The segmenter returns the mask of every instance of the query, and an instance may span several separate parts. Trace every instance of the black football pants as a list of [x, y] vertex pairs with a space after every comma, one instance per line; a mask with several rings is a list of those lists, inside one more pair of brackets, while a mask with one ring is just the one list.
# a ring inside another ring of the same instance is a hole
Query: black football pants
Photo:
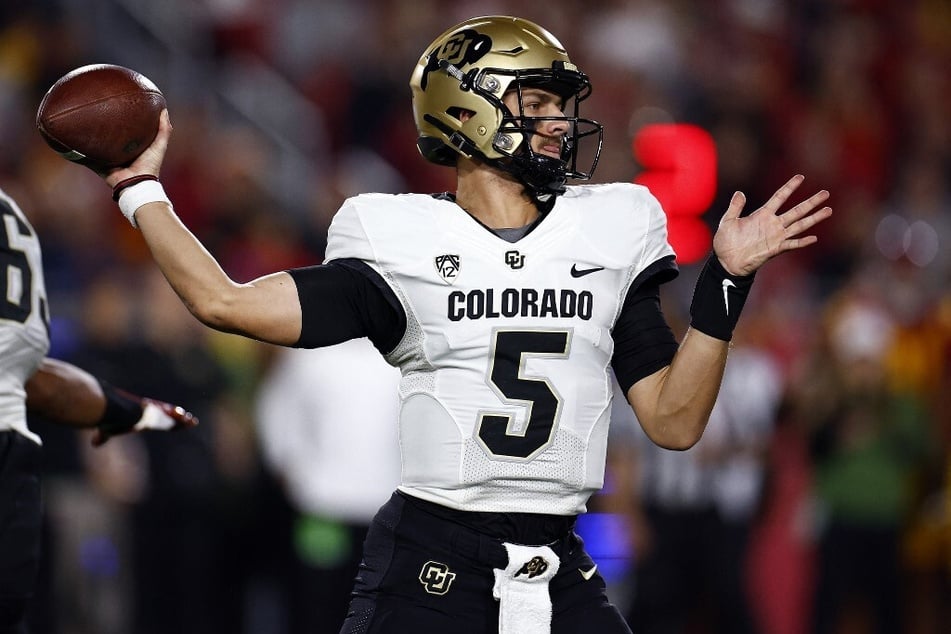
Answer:
[[[498, 604], [492, 594], [494, 581], [493, 568], [505, 568], [507, 556], [501, 541], [427, 512], [417, 504], [407, 502], [400, 494], [394, 494], [378, 513], [370, 527], [349, 613], [340, 634], [498, 634]], [[581, 538], [572, 532], [550, 546], [560, 558], [559, 571], [549, 584], [553, 612], [551, 634], [631, 634], [619, 611], [607, 600], [604, 579], [596, 573], [586, 578], [581, 571], [590, 571], [594, 563], [585, 550]]]
[[14, 431], [0, 431], [0, 634], [20, 634], [26, 632], [24, 621], [34, 589], [40, 563], [41, 523], [40, 459], [41, 448], [31, 440]]

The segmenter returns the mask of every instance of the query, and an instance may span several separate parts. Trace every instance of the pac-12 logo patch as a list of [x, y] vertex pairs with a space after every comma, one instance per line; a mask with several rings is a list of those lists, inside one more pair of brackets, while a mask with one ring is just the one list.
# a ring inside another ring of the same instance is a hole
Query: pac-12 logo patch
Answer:
[[437, 271], [442, 278], [448, 283], [452, 284], [455, 280], [459, 272], [460, 264], [460, 255], [444, 254], [434, 257], [434, 263]]
[[450, 572], [447, 565], [433, 561], [428, 561], [423, 566], [419, 575], [419, 579], [426, 591], [431, 594], [440, 595], [445, 595], [448, 591], [457, 573]]

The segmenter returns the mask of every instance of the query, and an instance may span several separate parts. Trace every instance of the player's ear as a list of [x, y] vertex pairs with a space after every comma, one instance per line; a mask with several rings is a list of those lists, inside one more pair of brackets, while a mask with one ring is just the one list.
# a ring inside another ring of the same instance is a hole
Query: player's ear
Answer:
[[454, 116], [461, 122], [464, 123], [476, 114], [471, 110], [460, 108], [454, 108], [455, 112], [449, 112]]

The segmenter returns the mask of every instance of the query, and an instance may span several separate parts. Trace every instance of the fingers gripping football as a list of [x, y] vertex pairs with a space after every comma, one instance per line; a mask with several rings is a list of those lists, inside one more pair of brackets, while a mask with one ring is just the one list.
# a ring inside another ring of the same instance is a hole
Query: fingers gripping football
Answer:
[[107, 171], [103, 175], [107, 184], [114, 189], [123, 181], [145, 175], [153, 176], [158, 179], [172, 132], [172, 126], [167, 109], [160, 114], [158, 130], [155, 138], [147, 148], [129, 165]]

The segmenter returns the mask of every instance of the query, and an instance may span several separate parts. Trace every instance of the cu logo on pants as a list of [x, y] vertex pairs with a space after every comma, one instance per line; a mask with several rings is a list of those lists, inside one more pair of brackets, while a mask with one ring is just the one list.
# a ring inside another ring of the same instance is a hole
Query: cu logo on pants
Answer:
[[448, 591], [456, 575], [455, 573], [450, 572], [448, 566], [439, 562], [429, 561], [424, 564], [419, 575], [419, 579], [426, 591], [431, 594], [440, 595], [445, 595]]

